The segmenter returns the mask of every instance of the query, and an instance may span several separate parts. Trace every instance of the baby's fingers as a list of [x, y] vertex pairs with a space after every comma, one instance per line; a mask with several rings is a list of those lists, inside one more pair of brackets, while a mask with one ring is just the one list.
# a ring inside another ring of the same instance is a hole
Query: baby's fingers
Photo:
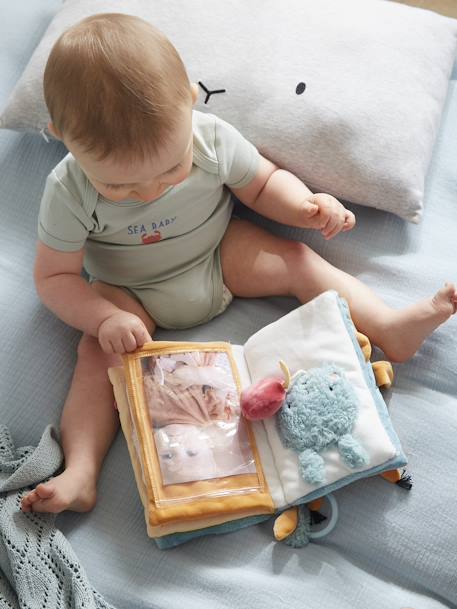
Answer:
[[342, 229], [344, 225], [345, 215], [338, 209], [329, 219], [325, 227], [321, 231], [322, 236], [327, 240], [331, 239], [339, 233]]
[[111, 341], [107, 339], [99, 337], [99, 344], [102, 350], [105, 354], [111, 354], [115, 353], [115, 351], [113, 345]]
[[129, 353], [135, 351], [138, 345], [137, 340], [133, 331], [129, 331], [116, 339], [111, 341], [113, 348], [114, 353], [121, 355], [125, 353]]
[[137, 347], [142, 347], [145, 343], [153, 341], [150, 335], [145, 326], [141, 326], [134, 329], [133, 332]]
[[306, 218], [310, 218], [314, 216], [318, 213], [319, 209], [319, 206], [311, 200], [305, 200], [302, 205], [303, 205], [302, 211], [303, 210], [304, 211]]
[[352, 229], [355, 225], [356, 224], [356, 220], [355, 216], [351, 211], [347, 210], [345, 210], [345, 219], [342, 231], [347, 231]]
[[132, 331], [127, 333], [127, 334], [123, 336], [121, 341], [123, 350], [122, 349], [122, 353], [134, 351], [137, 347], [137, 341], [135, 336], [133, 332]]
[[326, 240], [329, 240], [333, 238], [337, 235], [343, 230], [341, 225], [339, 223], [332, 231], [328, 232], [328, 231], [324, 234], [323, 232], [322, 235]]
[[340, 233], [343, 229], [341, 224], [339, 224], [332, 229], [334, 230], [323, 232], [321, 233], [323, 237], [327, 240], [329, 240], [333, 238]]
[[128, 344], [129, 340], [120, 336], [119, 337], [113, 338], [109, 341], [112, 346], [113, 353], [115, 353], [121, 355], [127, 351], [126, 346], [124, 343], [124, 341]]

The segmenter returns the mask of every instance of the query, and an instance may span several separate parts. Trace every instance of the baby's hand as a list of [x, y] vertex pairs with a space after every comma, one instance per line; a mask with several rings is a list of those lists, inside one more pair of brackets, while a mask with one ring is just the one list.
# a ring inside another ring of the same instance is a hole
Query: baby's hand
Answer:
[[106, 319], [101, 323], [98, 329], [98, 337], [99, 343], [103, 351], [108, 354], [116, 353], [120, 354], [133, 351], [152, 339], [143, 322], [138, 316], [124, 311], [119, 311]]
[[351, 230], [355, 224], [355, 217], [353, 213], [345, 208], [336, 198], [328, 194], [322, 193], [317, 193], [310, 196], [305, 203], [305, 213], [307, 217], [305, 226], [308, 228], [314, 228], [320, 231], [324, 238], [328, 240], [336, 236], [339, 232]]

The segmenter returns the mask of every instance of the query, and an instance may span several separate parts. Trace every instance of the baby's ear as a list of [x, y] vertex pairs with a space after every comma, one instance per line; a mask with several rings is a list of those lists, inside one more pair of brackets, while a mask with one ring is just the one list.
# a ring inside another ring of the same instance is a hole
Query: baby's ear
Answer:
[[196, 101], [197, 102], [199, 91], [198, 85], [195, 83], [191, 83], [191, 89], [192, 101], [192, 105], [195, 105]]
[[62, 134], [57, 129], [52, 122], [49, 122], [47, 126], [49, 132], [57, 139], [62, 140]]

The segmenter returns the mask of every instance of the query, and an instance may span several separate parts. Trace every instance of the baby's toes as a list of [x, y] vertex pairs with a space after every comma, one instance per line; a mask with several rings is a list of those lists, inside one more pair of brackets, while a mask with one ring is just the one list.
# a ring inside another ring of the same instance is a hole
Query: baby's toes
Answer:
[[54, 485], [52, 481], [50, 481], [50, 482], [38, 484], [35, 490], [37, 494], [37, 499], [39, 499], [43, 500], [51, 498], [55, 493], [55, 489]]
[[453, 313], [456, 313], [457, 309], [457, 289], [453, 283], [446, 283], [444, 288], [446, 296], [452, 304], [453, 306]]
[[445, 312], [447, 311], [448, 315], [455, 312], [455, 303], [457, 299], [457, 291], [455, 285], [452, 283], [446, 283], [435, 295], [432, 299], [432, 302], [437, 310], [438, 311]]
[[35, 501], [39, 500], [39, 497], [36, 491], [36, 489], [35, 489], [29, 493], [22, 498], [21, 505], [21, 510], [24, 512], [30, 512], [33, 504]]
[[41, 502], [51, 498], [55, 494], [55, 489], [53, 484], [50, 480], [50, 482], [38, 484], [36, 488], [22, 498], [21, 505], [21, 510], [24, 512], [28, 512], [32, 511], [37, 507], [41, 505]]
[[457, 290], [452, 297], [451, 300], [451, 301], [453, 305], [453, 313], [455, 314], [457, 311]]

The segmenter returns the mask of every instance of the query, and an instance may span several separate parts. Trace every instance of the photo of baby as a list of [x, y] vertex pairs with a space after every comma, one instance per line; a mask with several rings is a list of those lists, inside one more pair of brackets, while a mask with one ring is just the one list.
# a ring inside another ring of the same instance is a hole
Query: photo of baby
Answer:
[[238, 391], [227, 354], [220, 352], [200, 352], [196, 351], [154, 356], [142, 359], [144, 390], [164, 485], [231, 476], [255, 472], [255, 465], [248, 438], [245, 422], [240, 416], [240, 411]]

